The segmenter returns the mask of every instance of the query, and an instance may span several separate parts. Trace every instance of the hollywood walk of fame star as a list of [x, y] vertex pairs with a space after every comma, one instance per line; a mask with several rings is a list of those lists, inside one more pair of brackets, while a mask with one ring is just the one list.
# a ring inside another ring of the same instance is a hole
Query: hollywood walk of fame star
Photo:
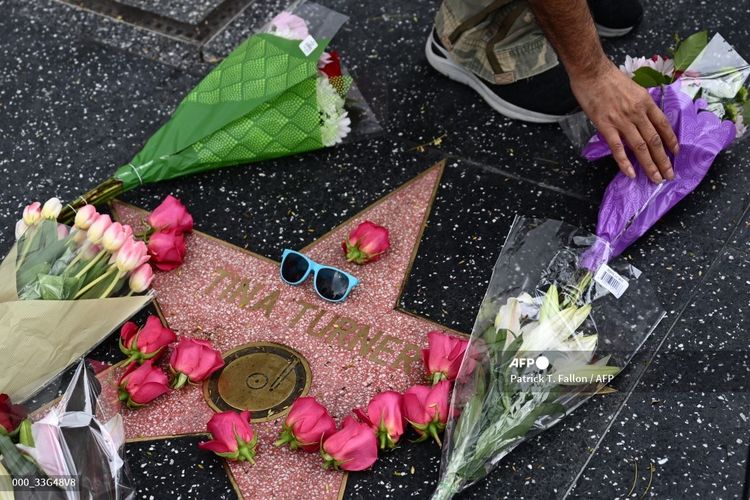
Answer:
[[[215, 409], [224, 409], [256, 390], [264, 393], [265, 402], [273, 388], [289, 396], [286, 406], [302, 393], [316, 397], [339, 421], [355, 407], [364, 407], [376, 393], [390, 389], [402, 391], [424, 379], [420, 349], [426, 346], [426, 332], [444, 327], [399, 309], [397, 305], [420, 241], [443, 170], [442, 163], [431, 168], [301, 250], [318, 262], [338, 267], [358, 277], [361, 283], [345, 302], [334, 304], [320, 300], [309, 281], [295, 288], [281, 282], [277, 262], [197, 232], [187, 237], [188, 255], [185, 264], [175, 272], [157, 274], [153, 285], [164, 320], [180, 335], [209, 339], [223, 352], [227, 365], [223, 371], [242, 372], [238, 382], [224, 385], [214, 377], [205, 387], [193, 386], [173, 392], [146, 407], [123, 413], [128, 440], [153, 439], [206, 432], [205, 427]], [[231, 475], [244, 498], [303, 498], [312, 494], [317, 498], [338, 498], [345, 485], [345, 474], [322, 470], [320, 456], [273, 447], [283, 420], [283, 406], [258, 413], [253, 424], [260, 441], [255, 465], [230, 463]], [[352, 229], [366, 219], [388, 227], [393, 245], [383, 259], [361, 267], [346, 262], [340, 245]], [[254, 369], [258, 342], [281, 344], [272, 368]], [[119, 219], [136, 227], [143, 225], [144, 211], [117, 202], [113, 208]], [[111, 384], [119, 372], [117, 367], [104, 375]], [[232, 360], [249, 352], [242, 364]]]

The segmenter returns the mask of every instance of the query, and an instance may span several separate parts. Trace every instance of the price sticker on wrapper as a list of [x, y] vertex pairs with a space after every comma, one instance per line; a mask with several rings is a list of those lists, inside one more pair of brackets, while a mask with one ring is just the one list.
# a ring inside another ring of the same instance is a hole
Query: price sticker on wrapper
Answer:
[[619, 274], [607, 265], [603, 264], [598, 269], [594, 277], [594, 281], [610, 292], [618, 299], [622, 296], [629, 286], [628, 280]]
[[305, 56], [309, 56], [318, 46], [318, 44], [314, 38], [310, 34], [300, 43], [299, 47]]

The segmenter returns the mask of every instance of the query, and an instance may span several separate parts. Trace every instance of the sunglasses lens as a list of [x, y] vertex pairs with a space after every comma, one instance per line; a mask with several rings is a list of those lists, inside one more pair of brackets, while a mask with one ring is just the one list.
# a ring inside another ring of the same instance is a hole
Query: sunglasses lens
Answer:
[[281, 267], [281, 272], [283, 279], [290, 283], [296, 283], [302, 280], [309, 268], [309, 264], [307, 260], [299, 254], [289, 253], [283, 260]]
[[316, 281], [316, 287], [321, 296], [327, 300], [336, 301], [341, 300], [345, 295], [349, 287], [349, 278], [343, 273], [331, 268], [323, 268], [318, 271]]

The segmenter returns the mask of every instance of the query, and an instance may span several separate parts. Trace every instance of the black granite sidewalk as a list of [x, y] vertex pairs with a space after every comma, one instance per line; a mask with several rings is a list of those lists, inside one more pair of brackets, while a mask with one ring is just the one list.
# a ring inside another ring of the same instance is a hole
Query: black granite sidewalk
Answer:
[[[433, 0], [318, 0], [352, 17], [334, 41], [387, 131], [378, 137], [315, 153], [148, 186], [125, 196], [125, 201], [149, 207], [171, 192], [189, 205], [199, 230], [274, 258], [285, 248], [305, 245], [442, 158], [449, 160], [402, 302], [403, 308], [468, 333], [500, 247], [515, 213], [560, 218], [593, 230], [599, 199], [617, 167], [610, 161], [592, 164], [580, 159], [559, 128], [512, 122], [493, 112], [472, 90], [439, 76], [426, 62], [423, 49], [437, 3]], [[720, 155], [702, 185], [625, 254], [653, 283], [668, 314], [617, 383], [618, 392], [594, 398], [554, 428], [514, 450], [488, 479], [467, 491], [465, 498], [741, 498], [747, 478], [750, 402], [750, 140]], [[191, 87], [258, 24], [285, 5], [281, 0], [0, 0], [0, 228], [0, 252], [3, 256], [12, 243], [12, 227], [28, 199], [73, 198], [130, 159]], [[670, 43], [674, 33], [685, 35], [701, 29], [718, 32], [750, 58], [750, 0], [727, 2], [645, 0], [646, 18], [634, 35], [606, 43], [607, 52], [618, 62], [626, 55], [648, 55]], [[235, 498], [219, 460], [195, 449], [196, 438], [128, 445], [128, 458], [141, 498]], [[436, 483], [439, 455], [437, 447], [405, 445], [380, 459], [372, 471], [350, 475], [346, 498], [427, 498]]]

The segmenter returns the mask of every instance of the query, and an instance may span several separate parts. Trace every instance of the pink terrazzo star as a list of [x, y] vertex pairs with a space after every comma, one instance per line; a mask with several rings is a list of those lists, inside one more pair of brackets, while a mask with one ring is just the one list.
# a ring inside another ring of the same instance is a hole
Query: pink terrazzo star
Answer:
[[[372, 396], [384, 390], [402, 391], [424, 379], [420, 349], [426, 346], [426, 333], [442, 326], [399, 310], [397, 304], [426, 222], [443, 167], [438, 164], [300, 251], [321, 263], [339, 267], [358, 277], [361, 283], [344, 303], [334, 304], [323, 301], [314, 292], [310, 280], [298, 287], [287, 286], [279, 279], [279, 263], [197, 232], [187, 237], [188, 254], [185, 264], [175, 272], [157, 274], [153, 287], [166, 321], [178, 334], [210, 339], [223, 353], [248, 342], [269, 341], [287, 345], [300, 352], [308, 361], [313, 375], [309, 393], [325, 405], [339, 422], [355, 407], [364, 407]], [[344, 473], [323, 470], [320, 456], [273, 447], [284, 417], [254, 425], [260, 441], [255, 465], [231, 463], [230, 468], [242, 497], [256, 499], [338, 498], [346, 484]], [[148, 407], [123, 413], [128, 440], [137, 440], [206, 432], [206, 424], [213, 412], [204, 399], [202, 387], [191, 386], [161, 398]], [[371, 220], [390, 229], [392, 248], [380, 261], [363, 266], [346, 263], [340, 244], [352, 229], [364, 220]], [[140, 228], [145, 212], [119, 203], [113, 207], [120, 220]], [[117, 368], [103, 377], [112, 380], [117, 376]]]

